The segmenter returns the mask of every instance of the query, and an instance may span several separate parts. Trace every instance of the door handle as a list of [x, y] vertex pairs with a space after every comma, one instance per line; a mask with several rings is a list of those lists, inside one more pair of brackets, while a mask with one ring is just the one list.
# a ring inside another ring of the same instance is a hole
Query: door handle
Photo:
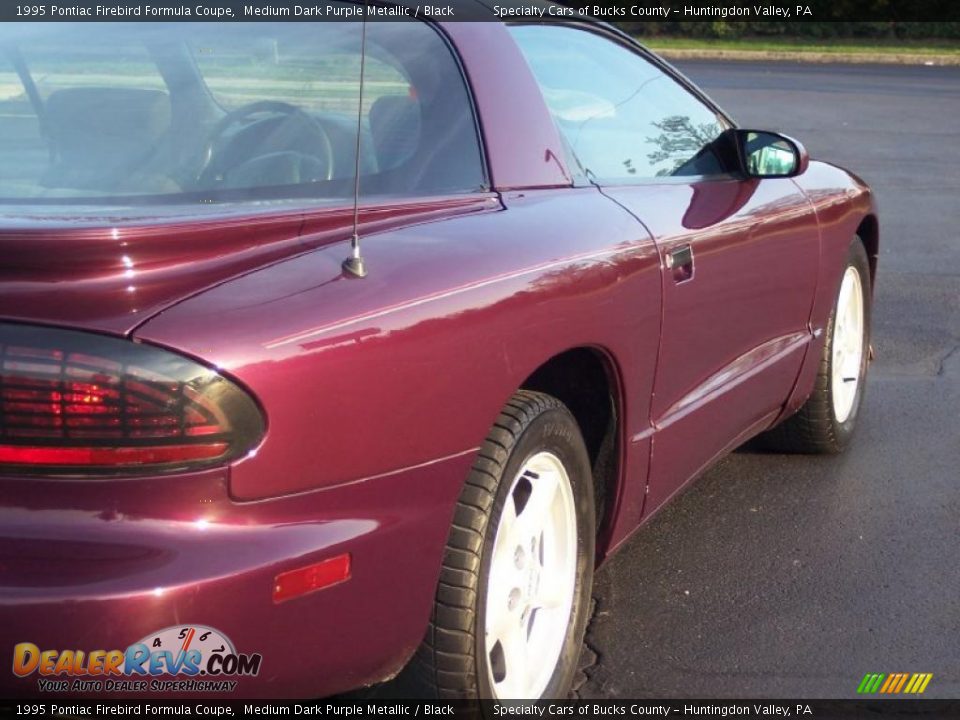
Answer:
[[666, 257], [666, 263], [667, 269], [671, 271], [675, 283], [682, 283], [693, 279], [694, 273], [694, 264], [692, 247], [689, 243], [670, 250]]

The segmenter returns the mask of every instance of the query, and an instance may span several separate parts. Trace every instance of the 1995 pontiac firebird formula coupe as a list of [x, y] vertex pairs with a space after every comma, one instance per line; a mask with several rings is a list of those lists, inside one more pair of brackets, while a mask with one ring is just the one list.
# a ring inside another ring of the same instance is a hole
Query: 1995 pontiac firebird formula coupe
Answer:
[[868, 365], [871, 298], [879, 228], [870, 191], [855, 175], [809, 158], [800, 143], [776, 133], [742, 128], [676, 71], [611, 27], [587, 22], [459, 22], [9, 24], [0, 30], [0, 636], [11, 671], [2, 673], [3, 692], [29, 696], [64, 680], [101, 695], [231, 691], [241, 697], [319, 696], [402, 676], [433, 697], [564, 697], [570, 687], [585, 626], [594, 567], [712, 461], [752, 437], [780, 451], [835, 454], [847, 446], [858, 418]]

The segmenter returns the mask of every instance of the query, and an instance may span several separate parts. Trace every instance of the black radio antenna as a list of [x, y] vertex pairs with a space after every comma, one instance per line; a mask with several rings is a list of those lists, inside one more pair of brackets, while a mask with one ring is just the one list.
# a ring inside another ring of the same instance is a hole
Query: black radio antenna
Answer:
[[367, 273], [364, 260], [360, 252], [359, 224], [360, 161], [365, 70], [365, 59], [367, 20], [367, 6], [368, 0], [364, 0], [364, 15], [362, 20], [361, 39], [360, 74], [357, 135], [356, 139], [354, 200], [353, 209], [353, 232], [351, 240], [351, 255], [344, 260], [342, 266], [345, 273], [360, 278], [365, 277]]

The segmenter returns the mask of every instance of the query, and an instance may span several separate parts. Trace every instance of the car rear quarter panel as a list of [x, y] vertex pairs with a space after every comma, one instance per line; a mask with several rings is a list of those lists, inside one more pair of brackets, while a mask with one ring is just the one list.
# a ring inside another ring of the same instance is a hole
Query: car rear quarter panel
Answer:
[[[370, 274], [363, 281], [348, 277], [340, 270], [347, 243], [329, 246], [227, 283], [160, 314], [137, 331], [137, 337], [206, 359], [244, 383], [264, 405], [268, 420], [268, 434], [258, 451], [232, 468], [231, 489], [235, 498], [248, 500], [337, 486], [476, 451], [506, 400], [542, 362], [572, 347], [597, 347], [616, 360], [630, 404], [623, 414], [627, 433], [639, 434], [647, 421], [660, 322], [660, 277], [656, 250], [637, 222], [593, 188], [519, 192], [477, 202], [476, 212], [364, 237], [362, 246]], [[451, 503], [464, 478], [451, 478]]]

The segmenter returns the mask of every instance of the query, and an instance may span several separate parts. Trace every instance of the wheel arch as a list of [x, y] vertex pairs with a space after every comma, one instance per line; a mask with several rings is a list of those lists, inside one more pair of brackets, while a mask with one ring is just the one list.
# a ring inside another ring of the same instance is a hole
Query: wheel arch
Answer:
[[876, 215], [872, 214], [868, 214], [861, 221], [857, 228], [856, 234], [864, 244], [868, 258], [870, 270], [871, 291], [875, 283], [879, 253], [879, 224]]
[[608, 551], [610, 531], [616, 518], [617, 500], [620, 493], [624, 465], [623, 410], [623, 385], [619, 366], [612, 354], [605, 349], [594, 346], [579, 346], [558, 353], [546, 360], [526, 377], [519, 389], [538, 391], [554, 396], [567, 406], [581, 430], [591, 462], [597, 507], [597, 555], [602, 558]]

